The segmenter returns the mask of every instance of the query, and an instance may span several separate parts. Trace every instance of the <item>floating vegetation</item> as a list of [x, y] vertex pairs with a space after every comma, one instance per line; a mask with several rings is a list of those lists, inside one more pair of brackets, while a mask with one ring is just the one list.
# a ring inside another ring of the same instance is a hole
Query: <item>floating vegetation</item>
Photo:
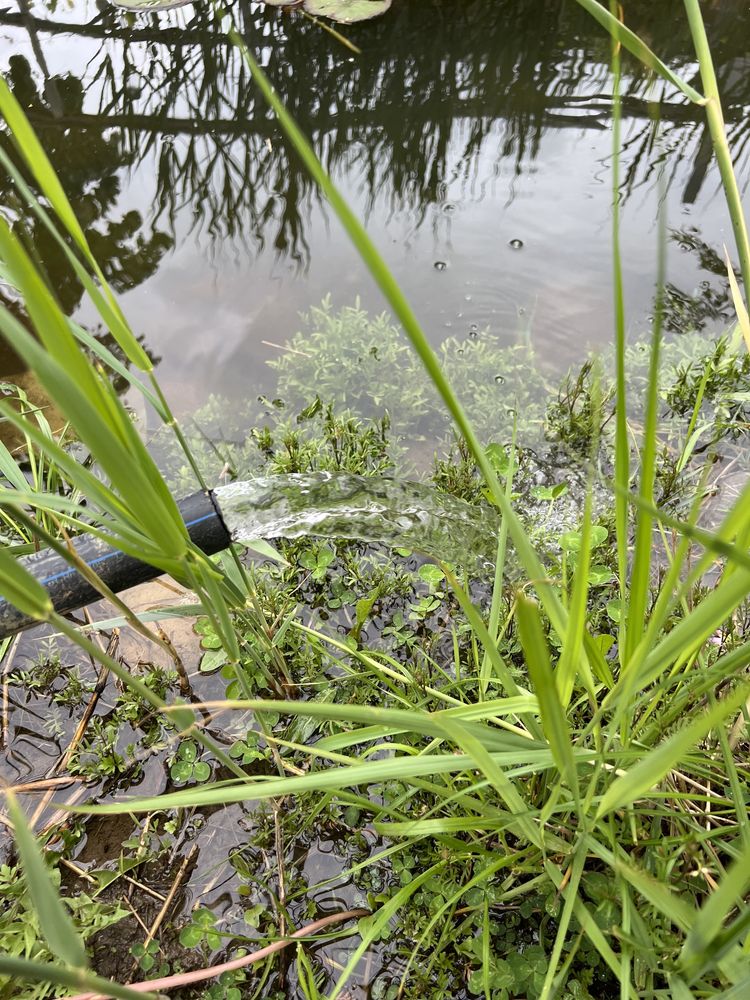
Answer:
[[313, 16], [324, 17], [339, 23], [348, 24], [364, 21], [383, 14], [390, 8], [392, 0], [262, 0], [269, 6], [285, 9], [300, 9]]

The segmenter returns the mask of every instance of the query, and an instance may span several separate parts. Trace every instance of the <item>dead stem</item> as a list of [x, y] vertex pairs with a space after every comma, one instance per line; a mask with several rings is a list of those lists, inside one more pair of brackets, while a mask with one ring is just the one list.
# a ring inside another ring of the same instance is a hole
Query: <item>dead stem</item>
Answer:
[[[150, 887], [124, 873], [119, 876], [130, 885], [149, 895], [160, 903], [164, 903], [166, 897]], [[60, 857], [59, 861], [79, 878], [92, 884], [96, 885], [96, 880], [85, 870], [68, 859]], [[121, 897], [122, 901], [132, 909], [129, 897]], [[144, 926], [144, 932], [148, 933], [148, 928]]]
[[8, 679], [17, 648], [20, 640], [20, 635], [16, 635], [13, 639], [3, 662], [2, 677], [2, 729], [0, 733], [0, 748], [6, 748], [8, 743], [9, 719], [9, 704]]
[[[274, 820], [274, 837], [277, 866], [278, 904], [279, 931], [281, 937], [286, 937], [286, 885], [283, 840], [280, 815], [283, 799], [273, 799], [271, 803]], [[282, 989], [284, 984], [284, 968], [282, 964], [281, 973], [281, 983]]]
[[146, 949], [154, 938], [167, 914], [177, 892], [198, 852], [198, 847], [194, 845], [182, 862], [178, 870], [168, 893], [160, 910], [152, 924], [143, 943]]

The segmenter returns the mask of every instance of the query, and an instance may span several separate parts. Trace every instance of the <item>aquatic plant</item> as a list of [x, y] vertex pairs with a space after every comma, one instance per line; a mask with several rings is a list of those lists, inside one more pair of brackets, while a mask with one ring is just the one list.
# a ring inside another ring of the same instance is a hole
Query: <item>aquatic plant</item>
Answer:
[[[276, 395], [294, 409], [312, 404], [317, 396], [366, 418], [387, 412], [392, 436], [412, 443], [426, 436], [439, 440], [448, 437], [452, 430], [437, 392], [403, 334], [385, 313], [372, 318], [358, 303], [335, 310], [330, 296], [302, 317], [302, 329], [289, 341], [289, 350], [268, 364], [278, 372]], [[532, 447], [543, 435], [544, 402], [548, 389], [529, 343], [506, 345], [487, 331], [471, 330], [465, 338], [447, 337], [439, 347], [439, 362], [484, 443], [510, 438], [516, 413], [523, 413], [525, 442]]]

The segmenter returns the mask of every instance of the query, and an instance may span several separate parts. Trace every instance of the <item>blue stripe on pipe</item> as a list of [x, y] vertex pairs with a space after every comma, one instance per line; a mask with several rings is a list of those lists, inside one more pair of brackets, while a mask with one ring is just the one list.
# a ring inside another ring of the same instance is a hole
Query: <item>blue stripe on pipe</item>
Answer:
[[[64, 570], [39, 581], [43, 586], [72, 574], [78, 574], [77, 567], [71, 566]], [[123, 554], [118, 550], [114, 550], [97, 557], [86, 564], [90, 566], [94, 566], [109, 559]], [[213, 512], [202, 516], [185, 524], [188, 529], [206, 520], [216, 516]]]

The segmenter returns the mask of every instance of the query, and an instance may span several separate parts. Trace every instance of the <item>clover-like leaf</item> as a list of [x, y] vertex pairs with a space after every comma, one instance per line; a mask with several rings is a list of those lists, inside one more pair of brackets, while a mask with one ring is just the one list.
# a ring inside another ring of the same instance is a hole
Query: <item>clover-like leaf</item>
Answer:
[[180, 782], [185, 782], [189, 781], [193, 774], [193, 764], [183, 760], [177, 760], [170, 766], [170, 775], [173, 781]]
[[340, 23], [349, 24], [369, 19], [385, 13], [391, 7], [391, 0], [305, 0], [304, 7], [307, 12], [315, 16], [323, 16]]
[[196, 782], [201, 782], [208, 780], [211, 774], [211, 770], [208, 763], [201, 761], [195, 764], [193, 768], [193, 776]]
[[180, 932], [179, 939], [181, 946], [188, 948], [193, 948], [200, 944], [203, 939], [204, 933], [203, 928], [192, 923], [182, 928]]

